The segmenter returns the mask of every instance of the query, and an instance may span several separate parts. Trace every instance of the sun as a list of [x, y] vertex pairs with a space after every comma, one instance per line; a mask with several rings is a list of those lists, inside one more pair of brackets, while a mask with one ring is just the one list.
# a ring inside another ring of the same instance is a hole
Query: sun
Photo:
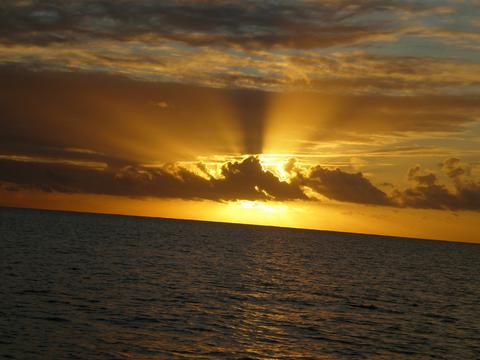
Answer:
[[241, 200], [239, 201], [238, 202], [239, 206], [245, 209], [253, 209], [260, 212], [271, 213], [283, 212], [287, 209], [285, 205], [257, 201]]
[[285, 167], [291, 157], [295, 156], [292, 154], [260, 154], [259, 158], [263, 168], [266, 170], [272, 171], [280, 180], [284, 181], [288, 181], [290, 178], [290, 176], [285, 169]]
[[222, 212], [223, 217], [229, 221], [242, 223], [271, 225], [276, 224], [276, 222], [283, 219], [283, 220], [287, 221], [289, 217], [290, 209], [288, 205], [284, 203], [274, 202], [242, 200], [238, 200], [229, 202], [228, 203]]

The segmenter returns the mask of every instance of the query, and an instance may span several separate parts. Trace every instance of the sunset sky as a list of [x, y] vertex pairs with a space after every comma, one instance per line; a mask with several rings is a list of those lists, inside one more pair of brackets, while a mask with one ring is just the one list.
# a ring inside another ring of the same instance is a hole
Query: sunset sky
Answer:
[[480, 240], [480, 0], [369, 0], [359, 1], [325, 0], [284, 1], [132, 0], [105, 1], [85, 0], [2, 0], [0, 4], [0, 205], [237, 222], [475, 242]]

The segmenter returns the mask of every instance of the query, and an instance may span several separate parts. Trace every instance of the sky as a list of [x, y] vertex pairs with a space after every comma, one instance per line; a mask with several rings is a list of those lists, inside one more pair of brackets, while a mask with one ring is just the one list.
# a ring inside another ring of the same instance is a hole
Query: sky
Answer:
[[480, 188], [480, 0], [372, 0], [356, 1], [334, 0], [245, 0], [239, 1], [175, 0], [156, 1], [146, 0], [64, 0], [60, 1], [4, 0], [0, 3], [0, 205], [246, 223], [472, 242], [479, 242]]

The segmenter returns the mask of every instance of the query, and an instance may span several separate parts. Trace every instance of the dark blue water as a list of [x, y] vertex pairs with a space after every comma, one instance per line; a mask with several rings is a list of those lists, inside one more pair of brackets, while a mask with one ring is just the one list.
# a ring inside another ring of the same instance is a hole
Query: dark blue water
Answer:
[[480, 357], [480, 246], [465, 244], [325, 232], [187, 221], [0, 208], [0, 357], [19, 359], [166, 359], [179, 358], [274, 359], [422, 358], [475, 359]]

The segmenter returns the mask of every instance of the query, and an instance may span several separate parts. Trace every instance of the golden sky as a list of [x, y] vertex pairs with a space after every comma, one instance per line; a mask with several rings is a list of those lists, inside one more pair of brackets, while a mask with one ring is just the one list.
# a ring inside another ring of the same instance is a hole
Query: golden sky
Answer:
[[463, 241], [480, 242], [476, 229], [480, 216], [480, 1], [311, 0], [299, 1], [87, 1], [4, 1], [0, 6], [0, 205], [73, 210], [275, 225]]

